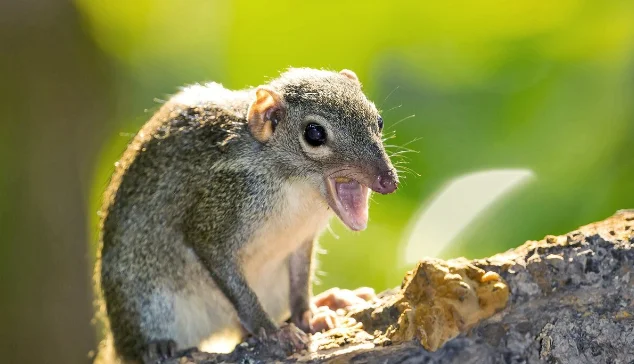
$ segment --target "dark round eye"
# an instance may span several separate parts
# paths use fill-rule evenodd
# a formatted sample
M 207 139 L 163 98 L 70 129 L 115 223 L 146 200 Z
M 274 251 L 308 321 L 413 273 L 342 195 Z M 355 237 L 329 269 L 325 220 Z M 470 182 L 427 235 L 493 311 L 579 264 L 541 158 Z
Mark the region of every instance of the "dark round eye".
M 327 138 L 325 129 L 320 125 L 315 123 L 311 123 L 306 126 L 304 133 L 304 138 L 308 144 L 314 147 L 320 146 L 325 143 Z
M 378 116 L 378 125 L 380 132 L 383 128 L 383 120 L 381 116 Z

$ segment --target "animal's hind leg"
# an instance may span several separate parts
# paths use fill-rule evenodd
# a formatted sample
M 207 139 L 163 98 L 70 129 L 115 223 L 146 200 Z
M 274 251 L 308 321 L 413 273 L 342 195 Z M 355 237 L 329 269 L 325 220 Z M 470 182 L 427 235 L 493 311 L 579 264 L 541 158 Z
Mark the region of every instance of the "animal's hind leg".
M 106 271 L 102 278 L 102 285 L 115 349 L 118 355 L 125 360 L 153 363 L 173 355 L 177 349 L 179 343 L 175 328 L 174 296 L 166 290 L 155 287 L 139 285 L 132 274 L 122 278 L 117 272 L 110 274 Z M 135 292 L 132 297 L 129 292 Z

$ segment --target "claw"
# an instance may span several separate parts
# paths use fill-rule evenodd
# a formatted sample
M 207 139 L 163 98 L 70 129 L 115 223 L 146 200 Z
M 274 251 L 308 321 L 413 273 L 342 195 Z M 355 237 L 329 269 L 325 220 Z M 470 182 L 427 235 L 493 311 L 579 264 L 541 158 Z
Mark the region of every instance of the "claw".
M 292 323 L 287 325 L 283 326 L 275 333 L 275 337 L 279 342 L 280 344 L 289 343 L 291 344 L 290 350 L 286 350 L 291 352 L 291 354 L 295 352 L 299 352 L 308 348 L 308 336 L 301 330 Z
M 147 343 L 146 347 L 142 356 L 143 364 L 154 364 L 159 363 L 164 360 L 174 357 L 176 350 L 177 346 L 175 340 L 154 340 Z
M 292 323 L 304 332 L 308 333 L 312 333 L 312 318 L 314 314 L 314 309 L 308 309 L 302 313 L 298 315 L 298 314 L 293 315 L 290 321 Z

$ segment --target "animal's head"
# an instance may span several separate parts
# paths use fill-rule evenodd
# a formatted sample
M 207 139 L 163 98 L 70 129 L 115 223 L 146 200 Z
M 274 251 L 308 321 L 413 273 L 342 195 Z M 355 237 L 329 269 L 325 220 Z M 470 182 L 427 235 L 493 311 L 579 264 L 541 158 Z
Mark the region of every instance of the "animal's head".
M 382 140 L 383 121 L 374 104 L 367 99 L 355 74 L 348 70 L 337 72 L 308 69 L 291 69 L 268 84 L 254 90 L 254 100 L 248 110 L 248 126 L 251 133 L 262 145 L 262 152 L 272 154 L 291 177 L 302 178 L 316 187 L 328 204 L 351 230 L 362 230 L 366 228 L 368 217 L 368 202 L 370 190 L 383 194 L 395 192 L 398 184 L 397 174 L 384 148 Z

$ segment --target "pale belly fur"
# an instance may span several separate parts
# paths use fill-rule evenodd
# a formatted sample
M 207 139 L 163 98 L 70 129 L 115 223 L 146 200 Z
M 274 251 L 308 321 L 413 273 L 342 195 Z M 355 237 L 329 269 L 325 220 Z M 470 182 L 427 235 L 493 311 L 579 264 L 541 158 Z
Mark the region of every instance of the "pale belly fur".
M 275 320 L 280 322 L 289 317 L 289 280 L 287 262 L 287 257 L 303 243 L 316 237 L 326 226 L 331 215 L 330 211 L 317 192 L 300 182 L 295 182 L 287 187 L 286 196 L 275 210 L 278 212 L 267 217 L 267 221 L 241 254 L 245 276 L 250 286 L 255 292 L 266 312 Z M 198 346 L 201 350 L 213 352 L 230 352 L 241 339 L 242 332 L 235 310 L 205 271 L 192 251 L 187 256 L 188 276 L 206 277 L 203 279 L 194 279 L 186 291 L 192 293 L 185 296 L 181 293 L 173 298 L 176 318 L 173 336 L 180 348 Z

